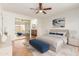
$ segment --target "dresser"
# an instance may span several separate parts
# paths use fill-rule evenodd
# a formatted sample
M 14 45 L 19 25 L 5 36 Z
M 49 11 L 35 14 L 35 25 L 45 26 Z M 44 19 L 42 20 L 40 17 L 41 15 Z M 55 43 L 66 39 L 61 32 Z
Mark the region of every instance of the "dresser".
M 35 30 L 31 30 L 31 33 L 32 37 L 36 37 L 37 35 L 37 30 L 33 29 Z

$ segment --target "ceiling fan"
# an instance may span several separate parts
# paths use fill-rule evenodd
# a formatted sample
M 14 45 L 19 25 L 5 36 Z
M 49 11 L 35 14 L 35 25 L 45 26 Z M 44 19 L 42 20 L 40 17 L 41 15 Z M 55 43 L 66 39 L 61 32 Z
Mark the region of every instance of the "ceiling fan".
M 41 13 L 47 14 L 46 11 L 47 10 L 51 10 L 53 8 L 44 8 L 42 3 L 37 4 L 39 5 L 38 8 L 34 9 L 36 8 L 31 8 L 29 9 L 36 10 L 37 10 L 36 13 L 36 14 L 40 12 Z

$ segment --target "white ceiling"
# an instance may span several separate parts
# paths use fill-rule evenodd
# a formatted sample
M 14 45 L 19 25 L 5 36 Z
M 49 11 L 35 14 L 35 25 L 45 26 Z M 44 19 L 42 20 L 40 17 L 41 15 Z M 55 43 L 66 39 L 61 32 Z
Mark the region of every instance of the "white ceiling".
M 38 7 L 38 3 L 5 3 L 3 4 L 4 3 L 0 4 L 0 7 L 1 5 L 3 9 L 9 11 L 18 13 L 23 14 L 28 16 L 40 18 L 39 17 L 45 16 L 45 17 L 59 12 L 72 8 L 79 6 L 79 4 L 75 3 L 44 3 L 43 6 L 46 7 L 51 7 L 53 9 L 45 12 L 47 12 L 46 16 L 42 14 L 40 15 L 41 14 L 36 15 L 34 10 L 29 9 L 32 8 L 37 8 Z

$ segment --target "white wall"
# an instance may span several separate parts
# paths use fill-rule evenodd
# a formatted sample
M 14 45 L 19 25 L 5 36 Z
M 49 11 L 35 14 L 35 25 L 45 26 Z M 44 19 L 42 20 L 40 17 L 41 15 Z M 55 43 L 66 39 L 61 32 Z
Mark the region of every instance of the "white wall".
M 2 25 L 1 14 L 1 8 L 0 10 L 0 33 L 1 31 Z
M 37 30 L 38 34 L 37 32 L 38 36 L 41 36 L 45 34 L 46 33 L 47 33 L 46 29 L 47 31 L 48 22 L 46 21 L 49 21 L 43 18 L 39 18 L 38 20 L 37 27 L 38 32 Z
M 39 24 L 40 28 L 39 26 L 40 29 L 37 30 L 41 31 L 38 33 L 41 34 L 41 35 L 45 33 L 51 28 L 53 28 L 54 29 L 52 25 L 52 20 L 56 18 L 66 17 L 65 18 L 65 28 L 62 29 L 69 29 L 70 33 L 71 36 L 75 36 L 75 37 L 79 38 L 79 8 L 75 8 L 73 9 L 68 10 L 66 11 L 58 13 L 60 14 L 52 15 L 53 16 L 49 19 L 42 19 L 38 20 Z
M 1 7 L 0 9 L 0 40 L 1 38 L 1 34 L 2 30 L 1 27 L 2 29 L 2 25 L 1 14 Z M 0 41 L 1 43 L 1 39 Z
M 69 29 L 71 37 L 72 36 L 74 36 L 79 38 L 78 35 L 79 37 L 79 8 L 74 9 L 76 8 L 69 10 L 68 10 L 59 14 L 54 17 L 56 18 L 65 17 L 65 29 Z

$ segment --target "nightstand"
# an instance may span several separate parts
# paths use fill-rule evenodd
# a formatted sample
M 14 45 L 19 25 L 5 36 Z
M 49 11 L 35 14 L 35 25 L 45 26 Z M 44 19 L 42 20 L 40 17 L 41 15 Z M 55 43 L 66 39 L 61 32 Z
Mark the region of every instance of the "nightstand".
M 37 36 L 37 30 L 31 30 L 31 34 L 32 38 L 36 38 Z

